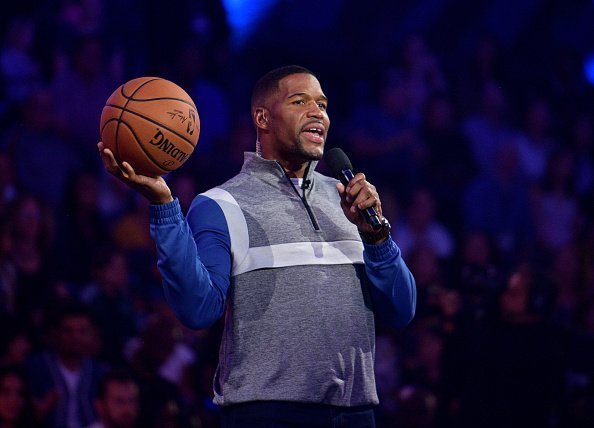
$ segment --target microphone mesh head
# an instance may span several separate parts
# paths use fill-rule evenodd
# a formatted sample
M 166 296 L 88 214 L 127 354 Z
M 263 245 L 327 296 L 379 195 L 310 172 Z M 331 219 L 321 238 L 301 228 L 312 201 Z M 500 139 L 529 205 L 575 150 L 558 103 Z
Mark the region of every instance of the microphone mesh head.
M 338 148 L 333 148 L 324 153 L 324 159 L 328 166 L 335 176 L 340 177 L 342 171 L 346 169 L 353 170 L 352 165 L 349 159 L 342 149 Z

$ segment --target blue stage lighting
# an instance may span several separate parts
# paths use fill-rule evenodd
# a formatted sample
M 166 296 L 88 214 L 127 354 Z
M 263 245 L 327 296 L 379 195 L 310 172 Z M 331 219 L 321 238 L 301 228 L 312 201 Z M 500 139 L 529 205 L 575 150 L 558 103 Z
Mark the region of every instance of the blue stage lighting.
M 256 1 L 250 0 L 223 0 L 223 4 L 226 10 L 229 24 L 232 30 L 232 44 L 239 48 L 249 37 L 258 24 L 266 14 L 279 0 L 260 0 Z

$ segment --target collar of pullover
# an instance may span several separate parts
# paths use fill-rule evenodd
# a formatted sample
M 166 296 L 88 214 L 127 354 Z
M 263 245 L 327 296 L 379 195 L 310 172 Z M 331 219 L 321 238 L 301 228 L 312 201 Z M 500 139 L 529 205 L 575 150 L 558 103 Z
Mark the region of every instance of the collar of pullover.
M 278 161 L 264 159 L 253 152 L 244 152 L 244 163 L 241 172 L 248 174 L 256 174 L 261 179 L 266 182 L 277 186 L 281 183 L 288 183 L 288 181 L 284 170 Z M 318 162 L 316 161 L 311 161 L 310 167 L 306 171 L 306 176 L 304 176 L 304 181 L 308 181 L 313 184 L 313 174 Z

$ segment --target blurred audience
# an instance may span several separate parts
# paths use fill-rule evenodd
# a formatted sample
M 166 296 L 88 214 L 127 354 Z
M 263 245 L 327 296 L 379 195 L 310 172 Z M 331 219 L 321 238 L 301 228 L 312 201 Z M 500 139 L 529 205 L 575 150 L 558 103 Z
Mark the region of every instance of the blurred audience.
M 14 313 L 26 326 L 42 329 L 45 311 L 55 300 L 55 293 L 56 279 L 51 251 L 55 231 L 53 214 L 49 207 L 33 196 L 24 194 L 15 200 L 11 209 L 8 224 L 10 232 L 9 243 L 9 255 L 14 267 L 14 282 L 13 286 L 14 300 Z
M 525 120 L 524 128 L 517 137 L 518 153 L 520 168 L 525 176 L 532 182 L 538 182 L 542 180 L 545 174 L 550 156 L 557 145 L 552 136 L 553 116 L 549 102 L 544 99 L 534 99 L 528 107 Z
M 91 280 L 93 255 L 104 248 L 110 243 L 109 228 L 106 220 L 99 209 L 99 185 L 97 176 L 87 171 L 73 174 L 66 183 L 64 199 L 60 208 L 56 226 L 57 232 L 55 247 L 56 251 L 56 268 L 59 273 L 60 279 L 74 286 L 81 286 Z
M 508 99 L 500 83 L 493 81 L 483 83 L 480 94 L 479 107 L 463 119 L 462 130 L 464 137 L 468 140 L 473 160 L 481 172 L 487 175 L 496 175 L 496 164 L 495 160 L 498 156 L 503 145 L 508 143 L 514 132 L 509 124 L 508 109 Z
M 134 305 L 135 301 L 138 297 L 133 295 L 130 285 L 128 262 L 125 253 L 116 247 L 104 246 L 96 249 L 92 264 L 92 280 L 80 288 L 78 298 L 87 306 L 99 332 L 102 346 L 101 351 L 101 358 L 113 364 L 122 363 L 123 359 L 122 350 L 127 341 L 137 333 L 138 326 L 137 315 Z
M 435 201 L 430 191 L 424 188 L 418 188 L 412 192 L 412 199 L 407 211 L 406 216 L 402 221 L 398 223 L 395 234 L 395 238 L 404 256 L 408 257 L 415 247 L 422 245 L 430 247 L 437 257 L 441 259 L 449 259 L 453 254 L 455 249 L 453 237 L 448 229 L 435 218 Z
M 508 259 L 512 260 L 524 252 L 533 234 L 531 217 L 529 184 L 519 171 L 516 146 L 510 142 L 501 142 L 494 153 L 495 157 L 491 159 L 492 165 L 492 173 L 484 172 L 473 179 L 466 188 L 463 200 L 465 227 L 469 230 L 479 230 L 487 232 L 494 240 L 497 250 Z
M 98 395 L 94 403 L 99 420 L 85 428 L 131 428 L 138 427 L 138 418 L 140 411 L 140 406 L 139 397 L 140 393 L 138 385 L 134 378 L 127 372 L 122 369 L 118 370 L 114 369 L 105 374 L 101 381 L 98 392 Z
M 582 220 L 580 213 L 575 187 L 576 183 L 575 176 L 575 155 L 567 148 L 553 153 L 547 162 L 546 169 L 539 188 L 533 202 L 536 206 L 532 209 L 535 214 L 535 232 L 540 247 L 545 251 L 553 253 L 561 247 L 570 243 L 574 242 L 579 233 Z
M 498 20 L 496 31 L 485 24 L 503 2 L 383 3 L 362 13 L 359 2 L 331 6 L 344 15 L 325 23 L 323 37 L 334 49 L 321 46 L 293 50 L 310 24 L 303 21 L 296 36 L 263 37 L 271 26 L 266 17 L 258 26 L 262 35 L 235 45 L 222 1 L 188 2 L 166 9 L 157 1 L 80 0 L 7 4 L 0 21 L 0 367 L 0 427 L 220 427 L 218 409 L 212 402 L 212 381 L 216 372 L 221 323 L 197 332 L 181 327 L 164 301 L 150 233 L 147 203 L 101 169 L 97 148 L 99 115 L 107 98 L 118 85 L 130 78 L 155 74 L 179 82 L 196 101 L 201 120 L 201 137 L 195 153 L 182 169 L 165 177 L 186 212 L 195 195 L 230 178 L 241 167 L 244 151 L 254 151 L 255 133 L 247 109 L 253 77 L 270 67 L 293 61 L 311 68 L 327 85 L 333 125 L 328 146 L 342 145 L 352 161 L 380 190 L 383 211 L 394 225 L 393 235 L 418 282 L 418 306 L 414 322 L 402 332 L 377 324 L 376 365 L 380 405 L 376 410 L 378 427 L 591 427 L 594 420 L 594 86 L 587 79 L 582 66 L 592 48 L 594 3 L 585 1 L 559 7 L 551 2 L 533 2 L 533 19 L 511 21 L 515 6 L 510 4 L 510 22 Z M 363 35 L 352 24 L 362 20 L 381 23 Z M 348 68 L 336 66 L 348 55 Z M 431 3 L 431 14 L 417 12 Z M 532 22 L 548 30 L 535 32 Z
M 62 202 L 67 179 L 84 164 L 77 154 L 59 134 L 57 128 L 54 106 L 55 98 L 48 88 L 39 88 L 30 92 L 25 100 L 20 105 L 20 119 L 5 131 L 0 131 L 0 148 L 11 156 L 14 167 L 17 186 L 41 199 L 56 209 Z
M 97 117 L 99 118 L 106 100 L 118 86 L 118 76 L 111 76 L 107 69 L 107 54 L 105 45 L 102 39 L 98 36 L 90 34 L 84 34 L 75 38 L 75 42 L 71 49 L 69 60 L 65 69 L 55 75 L 51 86 L 54 101 L 52 107 L 55 114 L 55 120 L 60 126 L 60 131 L 87 170 L 97 171 L 101 164 L 97 159 L 96 147 L 88 142 L 97 140 L 99 136 Z
M 34 55 L 33 47 L 35 28 L 35 24 L 33 20 L 22 17 L 14 17 L 9 24 L 2 48 L 0 50 L 0 77 L 3 81 L 6 91 L 5 95 L 9 103 L 13 104 L 21 102 L 25 100 L 33 90 L 41 85 L 41 70 L 39 64 Z

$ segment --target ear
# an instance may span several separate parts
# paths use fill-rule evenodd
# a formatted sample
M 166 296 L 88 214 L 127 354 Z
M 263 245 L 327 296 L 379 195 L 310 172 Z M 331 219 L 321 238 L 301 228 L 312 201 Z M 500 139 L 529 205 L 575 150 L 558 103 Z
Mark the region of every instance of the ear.
M 269 113 L 267 109 L 263 107 L 257 107 L 254 112 L 253 115 L 253 119 L 256 126 L 260 129 L 265 129 L 265 130 L 269 128 L 269 125 L 268 121 Z

